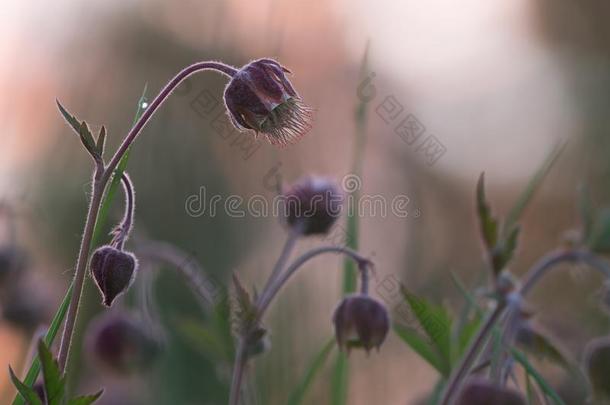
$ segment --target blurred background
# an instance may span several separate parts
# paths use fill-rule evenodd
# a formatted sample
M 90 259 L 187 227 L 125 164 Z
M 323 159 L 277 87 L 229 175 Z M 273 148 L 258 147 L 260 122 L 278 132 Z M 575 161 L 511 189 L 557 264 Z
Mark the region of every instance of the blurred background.
M 505 215 L 528 179 L 558 141 L 567 141 L 566 149 L 524 216 L 521 244 L 511 270 L 520 275 L 542 254 L 561 243 L 563 232 L 578 226 L 575 204 L 578 184 L 586 183 L 599 206 L 609 204 L 610 138 L 608 134 L 610 95 L 610 5 L 602 0 L 462 1 L 458 6 L 449 0 L 413 1 L 237 1 L 60 1 L 4 1 L 0 7 L 0 194 L 3 249 L 19 253 L 22 278 L 3 287 L 3 319 L 0 323 L 0 364 L 22 371 L 28 362 L 30 339 L 50 320 L 70 281 L 86 212 L 91 170 L 89 158 L 56 109 L 55 98 L 96 131 L 104 124 L 109 134 L 108 148 L 115 148 L 130 127 L 145 84 L 150 98 L 185 65 L 208 58 L 239 66 L 259 57 L 275 57 L 293 72 L 291 81 L 315 112 L 314 128 L 299 144 L 280 150 L 262 141 L 247 149 L 214 127 L 214 119 L 223 113 L 222 92 L 227 79 L 214 73 L 197 74 L 183 84 L 147 126 L 131 154 L 128 168 L 137 192 L 136 229 L 129 250 L 149 240 L 170 242 L 202 265 L 221 290 L 236 271 L 245 283 L 261 286 L 281 248 L 286 232 L 275 218 L 233 218 L 225 213 L 193 215 L 185 211 L 185 202 L 205 188 L 207 194 L 274 197 L 278 177 L 287 184 L 307 174 L 328 175 L 340 181 L 353 169 L 356 105 L 365 99 L 368 113 L 361 192 L 391 199 L 398 194 L 409 197 L 407 218 L 376 215 L 361 218 L 360 251 L 375 258 L 378 280 L 400 279 L 414 291 L 457 312 L 464 301 L 449 279 L 451 270 L 473 288 L 484 265 L 474 210 L 474 190 L 478 175 L 484 170 L 494 212 Z M 224 404 L 230 368 L 223 355 L 211 356 L 209 346 L 188 336 L 184 324 L 201 318 L 196 301 L 172 266 L 144 264 L 133 288 L 112 311 L 135 314 L 160 343 L 155 363 L 125 377 L 100 368 L 86 355 L 74 355 L 70 384 L 79 393 L 107 386 L 104 404 Z M 259 357 L 250 371 L 248 403 L 283 404 L 315 354 L 332 336 L 331 314 L 340 297 L 342 261 L 332 255 L 311 263 L 281 294 L 265 321 L 272 333 L 272 350 Z M 435 371 L 392 334 L 379 354 L 352 353 L 348 404 L 416 404 L 430 394 L 437 377 Z M 538 318 L 578 360 L 585 340 L 608 333 L 609 323 L 597 306 L 598 276 L 573 268 L 549 277 L 531 299 Z M 103 312 L 99 294 L 88 280 L 75 353 L 83 353 L 88 321 Z M 305 403 L 329 403 L 331 361 L 327 362 L 323 377 L 316 379 Z M 545 376 L 567 393 L 578 389 L 561 369 L 542 363 Z M 8 405 L 14 393 L 4 370 L 0 374 L 0 403 Z M 298 252 L 329 241 L 313 238 L 300 242 Z M 121 218 L 120 198 L 110 212 L 111 223 Z M 363 76 L 360 69 L 368 42 L 368 69 Z M 397 303 L 382 295 L 389 308 Z M 341 241 L 341 223 L 334 234 Z

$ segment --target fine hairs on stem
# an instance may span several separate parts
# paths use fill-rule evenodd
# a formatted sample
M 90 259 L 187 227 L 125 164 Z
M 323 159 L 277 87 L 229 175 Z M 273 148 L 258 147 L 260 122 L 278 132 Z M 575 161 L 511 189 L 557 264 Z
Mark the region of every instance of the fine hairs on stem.
M 368 270 L 372 263 L 358 253 L 346 247 L 330 246 L 326 246 L 313 249 L 303 254 L 296 259 L 284 271 L 281 264 L 286 261 L 290 251 L 294 243 L 293 239 L 294 235 L 289 235 L 287 242 L 273 271 L 269 278 L 267 286 L 261 295 L 258 301 L 254 320 L 251 325 L 256 328 L 273 300 L 281 289 L 293 275 L 309 261 L 314 258 L 323 254 L 332 253 L 345 255 L 355 261 L 358 265 L 361 273 L 362 287 L 363 294 L 366 294 L 368 290 Z M 248 337 L 245 333 L 246 336 L 239 336 L 237 340 L 236 355 L 234 363 L 229 403 L 231 405 L 238 405 L 243 376 L 247 361 Z
M 168 83 L 153 100 L 129 132 L 107 165 L 105 165 L 102 156 L 94 156 L 95 165 L 90 202 L 75 268 L 74 277 L 74 289 L 72 293 L 64 327 L 59 352 L 59 365 L 61 370 L 65 371 L 75 326 L 86 273 L 86 268 L 91 248 L 94 229 L 96 224 L 101 204 L 107 185 L 119 163 L 140 132 L 150 120 L 157 110 L 180 83 L 189 76 L 197 72 L 205 70 L 215 70 L 229 77 L 233 77 L 238 70 L 234 68 L 219 62 L 208 61 L 194 64 L 182 70 L 172 79 Z
M 565 249 L 551 252 L 540 259 L 525 275 L 523 283 L 517 291 L 510 293 L 511 299 L 521 301 L 533 288 L 538 281 L 555 266 L 562 263 L 583 263 L 600 272 L 606 277 L 610 277 L 610 266 L 588 250 L 579 250 Z M 468 348 L 459 365 L 451 375 L 441 401 L 441 405 L 450 405 L 459 392 L 466 377 L 470 372 L 473 364 L 482 348 L 485 344 L 496 323 L 502 316 L 507 307 L 508 301 L 506 296 L 501 296 L 495 308 L 488 317 Z
M 117 249 L 122 250 L 133 226 L 133 221 L 135 206 L 135 194 L 133 185 L 127 173 L 123 172 L 121 176 L 121 181 L 124 187 L 125 199 L 125 213 L 122 222 L 115 229 L 112 233 L 113 234 L 113 238 L 111 245 L 115 246 Z

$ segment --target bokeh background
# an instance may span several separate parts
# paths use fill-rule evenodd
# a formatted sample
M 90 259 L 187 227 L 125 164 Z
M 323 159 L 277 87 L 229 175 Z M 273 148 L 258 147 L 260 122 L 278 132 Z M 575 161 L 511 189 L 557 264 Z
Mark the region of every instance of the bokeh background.
M 327 175 L 340 180 L 351 171 L 355 134 L 355 110 L 365 89 L 369 98 L 361 192 L 390 199 L 400 194 L 410 197 L 408 218 L 375 215 L 361 218 L 361 253 L 375 257 L 379 280 L 395 277 L 423 296 L 457 311 L 464 302 L 450 280 L 451 270 L 473 288 L 484 265 L 474 210 L 474 187 L 479 173 L 485 171 L 490 199 L 496 213 L 505 214 L 528 179 L 558 141 L 567 141 L 566 149 L 523 218 L 523 237 L 512 270 L 521 275 L 536 258 L 562 241 L 564 231 L 577 227 L 576 189 L 585 182 L 598 205 L 609 204 L 610 137 L 608 133 L 610 97 L 610 5 L 602 0 L 452 1 L 301 1 L 72 1 L 4 1 L 0 7 L 0 197 L 3 201 L 2 242 L 27 252 L 27 275 L 2 291 L 17 308 L 0 323 L 0 364 L 23 370 L 37 325 L 47 323 L 70 280 L 85 216 L 91 169 L 89 159 L 56 110 L 56 98 L 97 131 L 104 124 L 109 131 L 109 147 L 115 148 L 129 128 L 145 84 L 151 97 L 181 68 L 198 60 L 213 59 L 240 66 L 257 57 L 275 57 L 294 72 L 291 81 L 315 111 L 314 129 L 297 145 L 281 150 L 263 142 L 250 154 L 212 128 L 211 98 L 220 103 L 225 78 L 213 73 L 198 74 L 181 86 L 139 137 L 128 166 L 137 191 L 136 233 L 130 248 L 145 240 L 167 241 L 192 255 L 221 286 L 237 271 L 244 282 L 261 286 L 287 234 L 276 218 L 233 218 L 225 214 L 192 216 L 185 209 L 185 201 L 203 188 L 210 194 L 274 197 L 277 174 L 287 183 L 307 174 Z M 190 291 L 170 266 L 144 266 L 135 286 L 114 311 L 133 311 L 163 330 L 163 349 L 155 364 L 137 375 L 118 377 L 99 369 L 86 355 L 74 357 L 70 383 L 79 393 L 106 386 L 105 404 L 219 404 L 225 402 L 229 365 L 209 354 L 181 332 L 180 322 L 201 317 Z M 265 320 L 272 333 L 272 350 L 260 357 L 250 370 L 248 402 L 262 404 L 283 404 L 313 356 L 332 335 L 330 318 L 341 292 L 341 259 L 331 256 L 314 261 L 283 292 Z M 437 374 L 392 334 L 379 354 L 352 353 L 348 404 L 416 404 L 432 390 Z M 610 325 L 597 306 L 598 277 L 574 268 L 550 276 L 531 301 L 538 317 L 578 361 L 585 340 L 607 333 Z M 444 153 L 434 159 L 396 134 L 395 127 L 410 113 L 440 145 Z M 82 342 L 87 321 L 103 310 L 97 291 L 88 283 L 78 336 Z M 329 403 L 331 360 L 315 383 L 305 403 Z M 540 368 L 564 392 L 582 390 L 561 369 L 543 363 Z M 13 390 L 4 371 L 0 372 L 0 403 L 9 403 Z M 389 123 L 383 114 L 388 96 L 402 113 Z M 364 90 L 361 66 L 367 44 L 369 84 Z M 301 242 L 298 251 L 329 242 L 313 238 Z M 120 199 L 110 214 L 115 221 L 121 217 Z

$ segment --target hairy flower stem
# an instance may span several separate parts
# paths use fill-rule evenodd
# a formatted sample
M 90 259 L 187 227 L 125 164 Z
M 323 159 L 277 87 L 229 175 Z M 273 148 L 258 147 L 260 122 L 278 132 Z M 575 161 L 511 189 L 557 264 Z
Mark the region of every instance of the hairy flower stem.
M 523 298 L 547 272 L 559 264 L 564 262 L 573 263 L 584 263 L 601 272 L 605 277 L 610 278 L 610 268 L 608 264 L 594 254 L 586 250 L 570 250 L 559 250 L 551 252 L 540 259 L 526 274 L 523 282 L 520 288 L 515 292 L 511 293 L 513 299 L 519 300 Z M 460 364 L 450 378 L 441 401 L 441 405 L 449 405 L 455 399 L 461 388 L 466 376 L 470 373 L 472 365 L 478 354 L 484 345 L 497 320 L 501 318 L 506 308 L 508 307 L 506 297 L 502 297 L 498 304 L 479 331 L 475 338 L 467 350 Z
M 240 338 L 237 344 L 234 364 L 233 371 L 229 401 L 229 405 L 238 405 L 243 377 L 247 360 L 246 352 L 247 348 L 245 343 L 244 338 Z
M 87 264 L 92 242 L 93 234 L 104 193 L 107 185 L 119 163 L 138 135 L 157 110 L 180 83 L 193 73 L 205 70 L 214 70 L 231 77 L 238 71 L 234 68 L 219 62 L 208 61 L 196 63 L 180 71 L 160 92 L 146 109 L 129 132 L 107 166 L 104 167 L 102 160 L 96 161 L 96 166 L 92 194 L 75 269 L 74 282 L 74 289 L 72 294 L 64 328 L 59 353 L 59 365 L 62 371 L 65 371 L 74 331 L 85 278 Z
M 355 261 L 361 268 L 370 265 L 370 261 L 351 249 L 345 247 L 331 246 L 326 246 L 313 249 L 305 253 L 296 259 L 277 280 L 273 285 L 271 285 L 266 295 L 261 297 L 258 307 L 256 322 L 260 321 L 273 299 L 289 279 L 308 261 L 322 254 L 329 253 L 336 253 L 345 255 Z
M 295 235 L 290 235 L 273 272 L 276 276 L 269 279 L 268 284 L 258 300 L 256 316 L 252 324 L 253 328 L 258 325 L 273 299 L 290 278 L 294 274 L 308 261 L 320 255 L 327 253 L 343 254 L 356 262 L 361 270 L 363 294 L 368 290 L 368 267 L 372 264 L 369 260 L 363 257 L 358 253 L 348 248 L 332 246 L 326 246 L 313 249 L 305 253 L 299 257 L 283 272 L 284 263 L 287 259 L 293 243 L 291 240 Z M 233 375 L 230 393 L 230 399 L 229 404 L 234 405 L 238 404 L 244 370 L 247 362 L 247 347 L 246 343 L 248 331 L 238 338 L 238 340 L 233 370 Z M 294 233 L 299 234 L 298 230 Z

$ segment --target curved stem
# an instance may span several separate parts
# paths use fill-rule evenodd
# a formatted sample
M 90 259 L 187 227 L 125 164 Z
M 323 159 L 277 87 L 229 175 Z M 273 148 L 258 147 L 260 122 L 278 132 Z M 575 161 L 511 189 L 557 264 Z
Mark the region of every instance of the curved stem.
M 91 201 L 89 205 L 88 212 L 75 270 L 74 286 L 63 332 L 59 353 L 59 364 L 61 371 L 65 370 L 72 339 L 82 293 L 86 271 L 86 266 L 89 256 L 95 226 L 106 186 L 118 164 L 137 136 L 174 89 L 185 79 L 193 73 L 204 70 L 215 70 L 231 77 L 238 71 L 234 68 L 219 62 L 207 61 L 193 64 L 179 72 L 159 93 L 131 129 L 105 169 L 97 161 L 95 170 Z
M 256 322 L 258 322 L 262 317 L 273 299 L 286 282 L 307 262 L 317 256 L 327 253 L 336 253 L 346 255 L 356 262 L 361 266 L 370 264 L 370 261 L 351 249 L 345 247 L 333 246 L 326 246 L 310 250 L 296 259 L 278 279 L 275 283 L 271 285 L 266 295 L 261 297 L 258 307 Z
M 124 188 L 125 198 L 125 210 L 124 217 L 120 225 L 115 229 L 115 236 L 112 242 L 118 250 L 123 250 L 124 244 L 128 237 L 133 225 L 133 221 L 135 205 L 135 197 L 133 185 L 127 173 L 123 172 L 121 176 L 121 180 Z
M 195 293 L 202 308 L 205 312 L 209 312 L 215 301 L 213 294 L 209 290 L 205 279 L 205 272 L 192 257 L 169 243 L 152 241 L 144 244 L 137 249 L 138 255 L 142 255 L 150 259 L 159 260 L 175 267 L 177 271 L 181 274 Z
M 525 296 L 548 271 L 557 265 L 563 262 L 582 262 L 601 272 L 601 273 L 610 279 L 610 266 L 604 261 L 592 253 L 586 250 L 559 250 L 547 254 L 531 267 L 524 277 L 524 281 L 519 289 L 515 293 L 517 298 Z M 487 320 L 468 349 L 463 359 L 455 373 L 453 373 L 449 381 L 441 402 L 442 405 L 450 404 L 454 395 L 458 394 L 459 390 L 464 379 L 468 374 L 472 364 L 493 327 L 495 323 L 502 315 L 507 306 L 506 300 L 504 298 L 498 305 Z
M 261 293 L 259 301 L 266 295 L 269 289 L 273 284 L 276 280 L 279 275 L 284 268 L 287 261 L 294 248 L 299 237 L 302 235 L 301 230 L 302 227 L 298 226 L 290 229 L 289 234 L 287 238 L 281 253 Z
M 440 403 L 442 405 L 446 405 L 450 404 L 454 397 L 458 392 L 462 381 L 469 372 L 473 363 L 476 359 L 482 347 L 487 340 L 488 335 L 493 328 L 496 322 L 501 316 L 506 306 L 505 302 L 500 302 L 487 319 L 478 332 L 473 342 L 469 347 L 460 364 L 456 370 L 451 376 L 444 394 Z
M 229 405 L 238 405 L 239 403 L 240 392 L 247 359 L 246 356 L 246 345 L 243 339 L 245 338 L 239 338 L 236 350 L 236 355 L 234 363 L 229 401 Z
M 535 264 L 527 273 L 520 289 L 520 294 L 525 296 L 544 275 L 552 268 L 556 265 L 562 262 L 582 262 L 599 271 L 605 276 L 610 278 L 610 266 L 603 260 L 589 251 L 585 250 L 557 250 L 546 255 Z
M 193 64 L 180 71 L 159 93 L 145 110 L 136 123 L 129 132 L 110 161 L 103 176 L 104 183 L 106 183 L 118 165 L 121 159 L 135 139 L 157 110 L 172 92 L 181 82 L 194 73 L 204 70 L 214 70 L 222 73 L 229 77 L 233 77 L 237 71 L 235 68 L 219 62 L 207 61 Z

